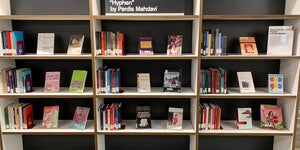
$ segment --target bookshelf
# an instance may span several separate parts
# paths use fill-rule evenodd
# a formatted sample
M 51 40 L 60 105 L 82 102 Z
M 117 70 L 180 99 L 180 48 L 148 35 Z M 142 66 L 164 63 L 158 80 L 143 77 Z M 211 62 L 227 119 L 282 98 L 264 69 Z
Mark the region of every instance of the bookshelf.
M 14 94 L 0 93 L 0 140 L 1 150 L 42 149 L 48 148 L 55 149 L 93 149 L 98 150 L 121 149 L 140 149 L 146 147 L 150 149 L 184 149 L 195 150 L 218 149 L 231 149 L 233 144 L 238 149 L 270 149 L 277 150 L 286 149 L 293 150 L 296 139 L 297 119 L 299 93 L 300 51 L 299 47 L 300 9 L 300 2 L 289 0 L 276 1 L 268 0 L 253 0 L 248 2 L 237 0 L 185 0 L 185 15 L 122 15 L 110 16 L 104 15 L 104 0 L 88 0 L 84 1 L 72 0 L 65 1 L 29 0 L 25 3 L 20 0 L 0 0 L 0 30 L 24 30 L 26 55 L 16 56 L 0 56 L 0 69 L 10 66 L 17 67 L 32 67 L 34 91 L 30 93 Z M 295 25 L 294 55 L 290 56 L 272 56 L 266 55 L 267 41 L 267 27 L 271 25 Z M 4 118 L 2 110 L 7 105 L 16 101 L 33 103 L 36 127 L 28 130 L 10 129 L 4 129 Z M 228 85 L 229 94 L 200 94 L 199 89 L 200 80 L 198 75 L 201 68 L 224 66 L 228 71 L 229 78 Z M 125 56 L 108 56 L 96 55 L 95 31 L 122 31 L 125 35 Z M 212 29 L 220 27 L 222 32 L 229 37 L 227 55 L 221 56 L 200 56 L 202 30 Z M 104 66 L 121 68 L 122 88 L 125 93 L 115 94 L 98 94 L 96 69 Z M 98 108 L 101 103 L 122 103 L 125 129 L 116 131 L 100 130 L 100 118 Z M 279 104 L 283 106 L 285 130 L 268 130 L 259 128 L 259 107 L 261 103 L 274 104 Z M 223 130 L 198 130 L 199 112 L 198 105 L 202 102 L 219 104 L 222 109 L 222 122 Z M 168 93 L 162 92 L 163 71 L 170 68 L 182 68 L 182 91 L 178 93 Z M 55 32 L 55 55 L 36 55 L 37 35 L 41 32 Z M 41 129 L 43 105 L 60 105 L 59 125 L 58 129 Z M 235 111 L 236 107 L 251 107 L 253 111 L 253 130 L 239 130 L 235 128 Z M 135 107 L 140 105 L 150 105 L 152 110 L 152 129 L 135 129 Z M 184 117 L 183 130 L 174 130 L 166 129 L 167 108 L 171 106 L 184 108 Z M 239 92 L 236 80 L 236 72 L 240 70 L 252 71 L 256 92 L 251 94 L 243 94 Z M 68 89 L 73 69 L 80 69 L 89 70 L 84 93 L 69 93 Z M 61 71 L 61 89 L 59 93 L 43 93 L 45 71 L 56 70 Z M 271 94 L 266 91 L 267 73 L 282 73 L 285 77 L 285 94 Z M 74 111 L 76 106 L 86 106 L 91 108 L 87 125 L 85 130 L 75 130 L 70 127 Z M 239 52 L 238 36 L 255 36 L 258 48 L 259 56 L 241 56 Z M 169 34 L 184 34 L 183 52 L 181 56 L 166 56 L 167 38 Z M 82 55 L 66 55 L 69 38 L 71 34 L 84 34 L 85 38 Z M 149 36 L 153 38 L 154 55 L 148 56 L 142 56 L 138 54 L 137 40 L 142 36 Z M 138 93 L 136 86 L 136 73 L 149 72 L 151 77 L 151 93 Z

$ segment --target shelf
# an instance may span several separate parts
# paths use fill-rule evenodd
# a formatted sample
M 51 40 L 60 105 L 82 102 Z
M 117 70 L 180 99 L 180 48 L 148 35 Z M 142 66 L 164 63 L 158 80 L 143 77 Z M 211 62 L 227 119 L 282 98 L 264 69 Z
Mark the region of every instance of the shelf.
M 93 19 L 110 20 L 144 20 L 162 20 L 160 21 L 169 20 L 196 20 L 200 18 L 200 16 L 196 15 L 147 15 L 143 14 L 139 15 L 129 15 L 123 14 L 125 15 L 115 15 L 111 16 L 101 15 L 97 15 L 93 16 Z
M 95 56 L 96 59 L 111 60 L 184 60 L 197 59 L 198 57 L 197 55 L 193 54 L 183 54 L 179 56 L 175 55 L 160 54 L 150 55 L 144 56 L 146 55 L 132 54 L 127 54 L 129 55 L 119 56 L 105 56 L 99 55 Z
M 4 134 L 13 134 L 32 135 L 93 135 L 95 131 L 94 130 L 94 121 L 92 120 L 88 120 L 86 125 L 86 129 L 84 130 L 72 129 L 71 126 L 72 120 L 59 120 L 58 123 L 58 128 L 56 128 L 46 129 L 42 128 L 42 120 L 34 120 L 34 122 L 36 125 L 31 129 L 5 129 L 1 132 Z
M 203 20 L 279 20 L 296 19 L 300 19 L 300 15 L 203 15 Z
M 298 96 L 295 94 L 290 93 L 276 94 L 268 93 L 268 89 L 266 88 L 255 88 L 256 93 L 240 93 L 239 88 L 228 88 L 227 90 L 229 94 L 200 94 L 200 98 L 246 98 L 253 98 L 257 99 L 258 98 L 269 98 L 267 99 L 274 98 L 295 98 Z
M 84 92 L 82 93 L 75 93 L 69 92 L 69 87 L 60 87 L 60 92 L 50 93 L 45 93 L 43 87 L 33 87 L 33 90 L 35 91 L 28 93 L 4 93 L 6 94 L 1 93 L 0 96 L 0 97 L 7 98 L 93 98 L 93 91 L 92 87 L 85 87 Z
M 125 91 L 122 93 L 114 94 L 110 93 L 106 94 L 106 93 L 97 94 L 97 97 L 100 98 L 196 98 L 196 94 L 191 88 L 187 87 L 182 87 L 182 89 L 180 93 L 176 92 L 165 92 L 161 91 L 164 89 L 161 87 L 151 87 L 151 93 L 138 93 L 136 87 L 124 87 L 120 88 Z
M 203 60 L 234 60 L 232 59 L 237 60 L 273 60 L 290 59 L 300 59 L 300 56 L 284 56 L 272 55 L 260 54 L 256 56 L 248 56 L 237 54 L 235 55 L 231 54 L 233 55 L 228 54 L 230 55 L 218 56 L 201 56 L 199 57 Z
M 189 120 L 183 120 L 183 129 L 181 130 L 170 129 L 166 129 L 167 124 L 167 120 L 151 120 L 151 122 L 152 128 L 142 129 L 136 129 L 136 121 L 134 120 L 123 120 L 123 124 L 127 125 L 126 126 L 124 130 L 117 130 L 113 131 L 107 130 L 101 130 L 97 133 L 101 134 L 120 135 L 164 135 L 188 135 L 195 134 L 195 130 Z
M 253 121 L 252 129 L 237 129 L 236 126 L 235 121 L 223 121 L 222 120 L 221 125 L 223 128 L 222 130 L 200 130 L 199 133 L 201 135 L 208 135 L 227 136 L 293 136 L 293 132 L 286 129 L 280 130 L 264 129 L 260 128 L 260 122 L 258 121 Z
M 77 60 L 79 59 L 81 60 L 92 59 L 92 55 L 90 54 L 73 55 L 62 54 L 46 55 L 29 54 L 25 54 L 27 55 L 23 55 L 7 56 L 0 56 L 0 59 L 40 59 L 38 60 L 46 59 L 44 60 L 53 59 L 68 59 L 72 60 L 77 59 Z
M 17 20 L 90 20 L 90 16 L 88 15 L 0 15 L 0 19 Z

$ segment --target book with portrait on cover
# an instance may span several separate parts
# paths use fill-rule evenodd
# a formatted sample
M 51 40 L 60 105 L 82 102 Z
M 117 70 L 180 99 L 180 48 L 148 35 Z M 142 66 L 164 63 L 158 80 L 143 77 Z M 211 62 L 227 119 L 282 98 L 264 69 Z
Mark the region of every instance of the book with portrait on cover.
M 80 55 L 82 51 L 82 48 L 84 40 L 84 35 L 71 35 L 68 48 L 67 53 L 67 54 L 74 55 Z
M 81 130 L 85 129 L 86 123 L 87 123 L 87 119 L 89 114 L 90 108 L 86 107 L 77 106 L 74 114 L 73 120 L 71 126 L 72 128 Z
M 183 108 L 181 108 L 169 107 L 168 112 L 167 128 L 168 129 L 180 129 L 180 130 L 182 129 L 183 121 Z

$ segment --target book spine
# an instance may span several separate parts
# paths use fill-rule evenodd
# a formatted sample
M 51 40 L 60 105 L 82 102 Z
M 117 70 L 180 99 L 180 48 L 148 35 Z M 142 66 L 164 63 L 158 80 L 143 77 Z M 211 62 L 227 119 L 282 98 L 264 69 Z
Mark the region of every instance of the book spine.
M 124 33 L 118 33 L 118 55 L 123 56 L 124 54 Z
M 10 128 L 9 123 L 9 114 L 8 107 L 7 105 L 4 109 L 5 123 L 5 129 L 9 129 Z
M 96 55 L 101 55 L 101 44 L 100 46 L 101 42 L 101 37 L 100 39 L 101 35 L 100 37 L 101 32 L 100 31 L 96 31 L 95 34 L 95 43 L 96 51 Z
M 101 31 L 101 53 L 102 55 L 106 55 L 106 52 L 105 54 L 106 50 L 106 35 L 105 31 Z
M 209 70 L 206 70 L 207 80 L 207 93 L 211 94 L 211 88 L 212 90 L 211 85 L 211 74 Z
M 218 43 L 217 56 L 221 56 L 222 54 L 222 33 L 220 32 L 217 38 L 218 38 Z
M 227 36 L 222 36 L 222 37 L 221 41 L 222 39 L 221 47 L 222 51 L 222 55 L 226 55 L 227 51 Z

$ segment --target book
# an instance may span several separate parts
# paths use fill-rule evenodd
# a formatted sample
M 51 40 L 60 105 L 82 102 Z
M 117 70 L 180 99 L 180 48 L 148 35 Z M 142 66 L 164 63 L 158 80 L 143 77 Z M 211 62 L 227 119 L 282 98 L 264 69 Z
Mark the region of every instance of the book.
M 38 33 L 37 48 L 37 55 L 43 55 L 48 54 L 53 55 L 54 53 L 54 45 L 55 33 Z
M 260 107 L 260 116 L 261 126 L 262 128 L 277 129 L 283 129 L 283 121 L 282 110 L 282 106 L 278 105 L 261 104 Z
M 268 74 L 268 92 L 271 93 L 283 93 L 284 91 L 283 79 L 283 75 L 281 74 Z
M 90 110 L 91 109 L 87 107 L 83 107 L 77 106 L 74 114 L 73 120 L 71 124 L 71 126 L 72 128 L 81 130 L 85 129 L 86 124 L 88 116 Z
M 241 50 L 241 54 L 244 55 L 258 55 L 258 52 L 256 44 L 255 39 L 254 37 L 239 37 L 240 46 Z
M 252 129 L 252 109 L 250 108 L 237 108 L 237 128 L 240 129 Z
M 252 73 L 248 71 L 244 71 L 246 72 L 237 72 L 238 81 L 240 90 L 240 93 L 254 93 L 255 91 L 254 83 L 253 82 Z
M 150 76 L 150 74 L 148 73 L 138 73 L 137 76 L 137 91 L 140 92 L 151 92 Z
M 42 124 L 42 128 L 57 128 L 58 126 L 58 122 L 59 110 L 59 106 L 44 106 L 43 117 Z
M 167 128 L 168 129 L 180 129 L 180 130 L 182 129 L 183 121 L 183 108 L 181 108 L 169 107 L 168 112 Z
M 24 36 L 23 31 L 11 31 L 12 41 L 11 40 L 12 44 L 11 43 L 12 47 L 12 54 L 15 55 L 24 55 L 25 53 L 24 38 Z
M 45 92 L 59 92 L 60 86 L 60 72 L 58 71 L 53 71 L 51 72 L 46 72 L 45 79 L 44 93 Z
M 82 93 L 84 90 L 85 84 L 87 73 L 87 71 L 85 70 L 73 70 L 71 81 L 69 89 L 70 92 L 77 92 Z
M 80 55 L 82 51 L 83 41 L 84 43 L 84 35 L 71 35 L 68 48 L 67 53 L 67 54 L 76 55 Z
M 154 54 L 153 49 L 152 42 L 152 38 L 150 37 L 140 37 L 139 40 L 139 54 L 142 55 L 152 55 Z
M 168 55 L 181 55 L 182 53 L 182 47 L 183 39 L 183 35 L 169 35 L 168 38 L 167 54 Z
M 136 128 L 151 128 L 151 112 L 150 114 L 151 109 L 150 106 L 137 106 L 136 109 Z
M 268 55 L 292 55 L 293 49 L 294 33 L 295 27 L 293 26 L 269 26 L 268 35 L 267 54 Z
M 29 129 L 33 128 L 34 124 L 33 115 L 33 109 L 32 104 L 27 104 L 29 105 L 24 105 L 26 106 L 22 107 L 23 117 L 23 129 Z
M 23 92 L 20 93 L 26 93 L 31 92 L 33 91 L 32 86 L 32 74 L 30 69 L 24 69 L 26 70 L 22 70 L 22 79 L 23 87 L 22 85 Z
M 179 69 L 168 69 L 164 71 L 164 75 L 163 90 L 165 92 L 180 92 L 181 88 L 181 70 Z

